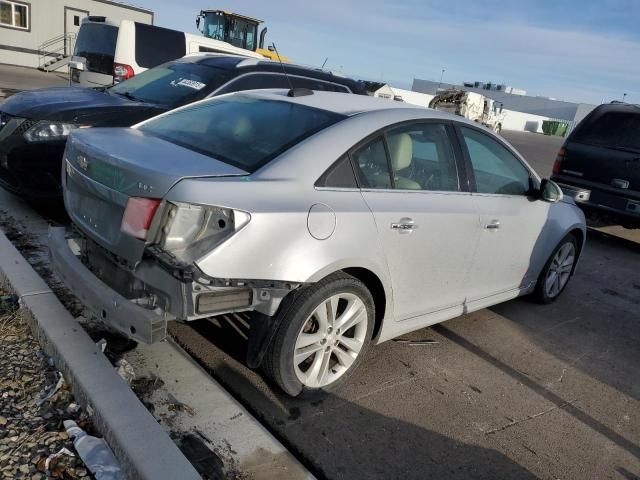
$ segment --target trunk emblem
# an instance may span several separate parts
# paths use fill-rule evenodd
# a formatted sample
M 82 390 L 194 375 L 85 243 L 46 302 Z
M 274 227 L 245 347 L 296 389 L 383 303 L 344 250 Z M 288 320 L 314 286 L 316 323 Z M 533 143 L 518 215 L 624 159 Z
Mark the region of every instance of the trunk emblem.
M 138 189 L 142 191 L 151 193 L 153 186 L 145 184 L 141 182 L 138 182 L 137 187 Z
M 88 159 L 83 155 L 78 155 L 76 158 L 77 162 L 79 167 L 86 171 L 88 168 Z

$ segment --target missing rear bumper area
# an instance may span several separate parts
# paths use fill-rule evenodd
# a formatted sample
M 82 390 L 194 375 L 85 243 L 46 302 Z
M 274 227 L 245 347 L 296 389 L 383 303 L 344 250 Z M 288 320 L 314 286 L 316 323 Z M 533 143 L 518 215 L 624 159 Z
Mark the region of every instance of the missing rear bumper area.
M 67 239 L 65 228 L 51 227 L 49 231 L 49 247 L 53 264 L 64 282 L 94 315 L 105 323 L 131 338 L 146 343 L 152 343 L 163 340 L 166 336 L 167 322 L 175 319 L 188 321 L 220 314 L 255 310 L 272 317 L 284 296 L 300 284 L 251 280 L 232 280 L 207 277 L 200 274 L 188 280 L 167 268 L 155 256 L 146 256 L 132 269 L 121 262 L 109 252 L 91 240 L 79 234 Z

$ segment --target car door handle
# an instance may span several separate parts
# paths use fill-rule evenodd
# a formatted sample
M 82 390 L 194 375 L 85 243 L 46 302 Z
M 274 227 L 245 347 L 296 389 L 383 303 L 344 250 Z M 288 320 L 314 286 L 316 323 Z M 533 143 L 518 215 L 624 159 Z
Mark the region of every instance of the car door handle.
M 484 228 L 488 230 L 498 230 L 500 227 L 500 221 L 498 220 L 493 220 L 487 224 L 484 225 Z
M 396 230 L 402 233 L 410 233 L 418 227 L 412 219 L 408 218 L 403 218 L 397 223 L 391 223 L 390 229 Z

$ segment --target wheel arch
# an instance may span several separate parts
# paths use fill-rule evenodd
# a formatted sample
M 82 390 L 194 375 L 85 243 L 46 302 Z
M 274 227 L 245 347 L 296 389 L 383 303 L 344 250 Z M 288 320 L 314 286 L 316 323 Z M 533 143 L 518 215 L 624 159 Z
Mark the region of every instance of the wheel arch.
M 393 294 L 389 278 L 386 274 L 386 268 L 374 263 L 360 259 L 360 261 L 348 261 L 338 262 L 327 267 L 316 273 L 308 279 L 308 283 L 315 283 L 332 274 L 340 271 L 348 274 L 356 278 L 364 283 L 371 293 L 374 299 L 375 313 L 375 320 L 372 341 L 377 341 L 385 319 L 393 317 Z
M 582 228 L 576 226 L 568 230 L 565 236 L 572 234 L 576 239 L 578 243 L 578 253 L 577 258 L 573 265 L 572 276 L 575 271 L 582 254 L 586 240 L 586 231 Z
M 373 271 L 360 267 L 349 267 L 341 270 L 359 280 L 367 287 L 373 297 L 375 310 L 374 325 L 372 336 L 373 342 L 377 339 L 383 323 L 387 309 L 387 297 L 383 283 Z

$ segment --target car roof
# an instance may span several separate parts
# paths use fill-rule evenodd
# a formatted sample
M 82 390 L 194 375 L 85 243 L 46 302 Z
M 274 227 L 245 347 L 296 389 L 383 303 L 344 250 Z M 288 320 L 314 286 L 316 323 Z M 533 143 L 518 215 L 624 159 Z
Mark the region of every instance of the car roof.
M 283 101 L 320 109 L 347 116 L 351 116 L 362 113 L 398 109 L 424 113 L 424 118 L 433 118 L 463 120 L 461 117 L 419 106 L 366 95 L 355 95 L 337 92 L 315 91 L 312 94 L 292 97 L 288 96 L 289 90 L 283 89 L 267 89 L 237 92 L 238 95 L 243 95 L 261 99 Z
M 607 112 L 621 112 L 640 113 L 640 105 L 617 101 L 610 102 L 612 103 L 598 105 L 593 111 L 594 112 L 602 113 Z
M 283 69 L 288 74 L 306 76 L 341 84 L 351 87 L 352 92 L 358 90 L 358 93 L 364 93 L 364 83 L 345 76 L 336 74 L 330 71 L 318 68 L 289 63 L 282 63 L 265 58 L 261 59 L 237 55 L 213 53 L 194 53 L 186 56 L 178 61 L 182 61 L 232 70 L 238 68 L 238 74 L 242 73 L 257 72 L 273 72 L 282 73 Z

